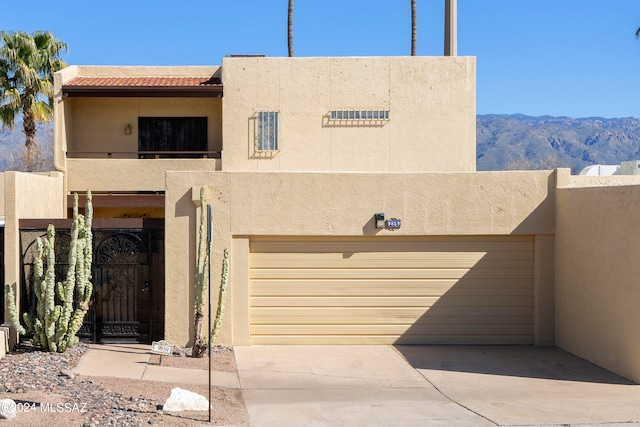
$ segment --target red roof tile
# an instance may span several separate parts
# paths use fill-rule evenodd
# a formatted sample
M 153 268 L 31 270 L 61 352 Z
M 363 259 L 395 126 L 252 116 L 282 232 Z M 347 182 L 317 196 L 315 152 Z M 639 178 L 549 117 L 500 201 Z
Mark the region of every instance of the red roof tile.
M 209 78 L 197 77 L 77 77 L 64 85 L 70 87 L 76 86 L 89 87 L 111 87 L 115 88 L 130 87 L 148 87 L 152 88 L 173 87 L 195 87 L 216 84 L 220 84 L 220 82 Z

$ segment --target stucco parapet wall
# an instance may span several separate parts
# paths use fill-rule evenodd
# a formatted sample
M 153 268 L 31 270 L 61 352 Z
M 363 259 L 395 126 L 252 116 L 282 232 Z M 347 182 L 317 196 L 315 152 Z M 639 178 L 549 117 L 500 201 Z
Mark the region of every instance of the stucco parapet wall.
M 377 62 L 400 63 L 408 61 L 416 62 L 453 63 L 475 63 L 476 56 L 377 56 L 369 56 L 309 57 L 275 57 L 253 56 L 241 57 L 225 57 L 222 61 L 222 67 L 230 61 L 237 62 L 281 62 L 285 63 L 298 62 L 328 62 L 341 64 L 357 61 L 367 62 L 372 63 Z
M 598 176 L 588 176 L 572 175 L 570 169 L 562 168 L 557 170 L 557 189 L 578 188 L 600 187 L 623 186 L 627 186 L 640 185 L 640 175 L 636 176 L 632 175 Z
M 68 178 L 67 185 L 69 191 L 86 191 L 87 187 L 94 191 L 165 191 L 165 171 L 194 171 L 205 170 L 209 171 L 221 169 L 221 159 L 110 159 L 67 159 Z
M 640 176 L 630 176 L 572 176 L 570 180 L 568 188 L 604 187 L 621 186 L 640 185 Z
M 229 232 L 233 235 L 268 235 L 349 236 L 377 235 L 381 236 L 542 234 L 551 235 L 555 233 L 555 178 L 553 170 L 520 172 L 444 173 L 311 173 L 227 172 L 209 173 L 185 172 L 183 177 L 179 172 L 167 172 L 167 188 L 193 199 L 193 187 L 204 185 L 230 212 Z M 388 218 L 396 217 L 402 220 L 402 228 L 396 231 L 374 229 L 373 215 L 381 211 Z

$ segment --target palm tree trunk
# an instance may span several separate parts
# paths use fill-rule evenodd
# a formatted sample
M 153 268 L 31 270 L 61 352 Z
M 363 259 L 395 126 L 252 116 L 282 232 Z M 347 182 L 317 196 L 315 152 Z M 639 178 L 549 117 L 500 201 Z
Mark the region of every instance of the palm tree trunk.
M 411 56 L 416 56 L 416 43 L 417 23 L 416 4 L 416 0 L 411 0 Z
M 23 131 L 25 135 L 25 146 L 27 150 L 26 165 L 25 165 L 27 172 L 33 172 L 35 169 L 35 152 L 37 148 L 35 139 L 36 127 L 34 114 L 31 106 L 28 102 L 23 105 Z
M 294 57 L 293 34 L 293 22 L 294 4 L 294 0 L 289 0 L 288 3 L 288 57 Z

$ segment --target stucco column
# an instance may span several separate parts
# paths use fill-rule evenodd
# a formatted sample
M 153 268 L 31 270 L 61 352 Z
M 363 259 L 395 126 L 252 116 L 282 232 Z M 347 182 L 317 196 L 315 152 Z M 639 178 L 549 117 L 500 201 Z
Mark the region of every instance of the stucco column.
M 534 258 L 534 344 L 537 346 L 551 346 L 555 345 L 555 237 L 552 235 L 535 235 Z
M 249 280 L 250 282 L 249 273 L 250 269 L 249 260 L 249 238 L 246 236 L 235 236 L 232 241 L 231 245 L 233 258 L 233 263 L 231 263 L 231 274 L 233 278 L 232 294 L 233 340 L 233 345 L 250 345 L 250 316 L 249 303 L 250 299 Z
M 445 21 L 444 26 L 445 30 L 444 39 L 444 56 L 457 56 L 457 0 L 445 0 Z
M 10 284 L 14 287 L 16 297 L 16 301 L 20 301 L 20 268 L 19 255 L 20 251 L 19 246 L 19 228 L 18 219 L 16 213 L 16 197 L 16 172 L 5 172 L 4 188 L 5 204 L 4 208 L 5 212 L 4 260 L 5 276 L 5 283 Z M 3 308 L 5 321 L 9 321 L 9 314 L 5 304 Z M 4 291 L 4 282 L 3 285 L 3 293 Z M 18 307 L 17 302 L 14 302 Z

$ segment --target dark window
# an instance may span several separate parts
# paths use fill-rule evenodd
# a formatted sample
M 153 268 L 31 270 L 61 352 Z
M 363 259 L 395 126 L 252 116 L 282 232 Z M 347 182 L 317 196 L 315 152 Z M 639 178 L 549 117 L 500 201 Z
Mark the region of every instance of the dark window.
M 198 157 L 202 157 L 202 153 L 198 154 L 180 153 L 181 152 L 197 151 L 204 152 L 208 150 L 207 139 L 207 117 L 140 117 L 138 125 L 139 135 L 138 151 L 163 152 L 180 152 L 172 154 L 171 153 L 161 154 L 160 157 L 184 158 Z M 151 153 L 146 154 L 142 153 L 139 157 L 153 157 L 156 155 Z

